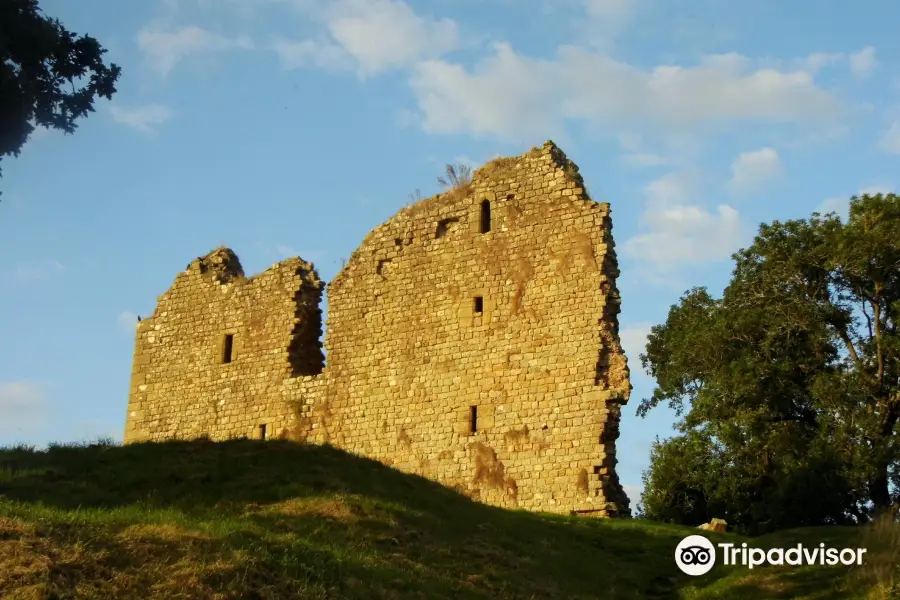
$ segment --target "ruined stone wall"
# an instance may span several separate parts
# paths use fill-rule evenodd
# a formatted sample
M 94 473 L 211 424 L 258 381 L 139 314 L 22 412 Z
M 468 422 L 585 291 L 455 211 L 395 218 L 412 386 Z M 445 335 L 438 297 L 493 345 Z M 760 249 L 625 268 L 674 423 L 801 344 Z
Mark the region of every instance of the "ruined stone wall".
M 233 436 L 266 437 L 279 436 L 295 424 L 296 413 L 281 397 L 285 379 L 308 379 L 322 370 L 320 298 L 323 286 L 310 264 L 295 258 L 281 263 L 255 277 L 246 279 L 236 255 L 223 247 L 191 263 L 159 301 L 154 315 L 138 323 L 138 327 L 124 442 L 207 436 L 217 440 Z
M 325 442 L 443 482 L 486 502 L 504 506 L 601 516 L 628 513 L 628 503 L 614 472 L 620 408 L 630 393 L 627 364 L 618 339 L 617 268 L 608 205 L 590 201 L 576 166 L 550 142 L 522 157 L 495 160 L 476 172 L 472 184 L 409 206 L 370 233 L 329 287 L 328 364 L 320 375 L 321 355 L 316 334 L 320 285 L 310 265 L 293 259 L 249 281 L 237 275 L 232 283 L 213 282 L 196 261 L 160 301 L 155 317 L 140 324 L 126 440 L 171 437 L 253 435 L 261 421 L 271 422 L 270 431 L 318 443 Z M 226 329 L 236 332 L 237 358 L 232 366 L 218 364 L 219 340 Z
M 328 362 L 320 395 L 310 395 L 304 415 L 311 440 L 333 444 L 451 485 L 492 504 L 555 511 L 605 511 L 607 502 L 617 502 L 617 511 L 627 511 L 627 502 L 615 477 L 614 439 L 617 435 L 620 405 L 630 394 L 627 368 L 617 335 L 618 294 L 614 284 L 617 271 L 608 206 L 588 199 L 578 169 L 551 143 L 520 158 L 500 159 L 477 171 L 473 185 L 408 207 L 369 235 L 328 289 L 330 306 L 326 342 Z M 489 231 L 482 234 L 483 206 L 489 206 Z

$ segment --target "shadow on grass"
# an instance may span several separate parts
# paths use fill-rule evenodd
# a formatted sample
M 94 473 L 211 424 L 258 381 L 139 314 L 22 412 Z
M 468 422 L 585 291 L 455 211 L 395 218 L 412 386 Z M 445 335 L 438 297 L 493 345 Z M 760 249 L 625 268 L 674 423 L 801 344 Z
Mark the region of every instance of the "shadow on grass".
M 90 549 L 96 563 L 86 571 L 134 573 L 133 580 L 118 578 L 120 589 L 96 582 L 96 594 L 83 593 L 86 583 L 80 579 L 79 598 L 123 598 L 134 592 L 145 598 L 171 597 L 173 584 L 184 598 L 211 598 L 214 590 L 224 598 L 675 598 L 681 590 L 692 596 L 707 587 L 711 594 L 733 574 L 720 568 L 697 580 L 683 575 L 673 563 L 674 546 L 691 530 L 636 520 L 591 520 L 506 510 L 481 504 L 439 484 L 330 447 L 279 441 L 236 440 L 223 442 L 202 441 L 54 447 L 43 453 L 25 449 L 0 450 L 0 516 L 35 525 L 34 539 Z M 749 597 L 772 597 L 759 582 L 734 582 Z M 57 583 L 59 598 L 72 591 L 65 576 L 39 575 Z M 6 593 L 0 576 L 0 596 Z

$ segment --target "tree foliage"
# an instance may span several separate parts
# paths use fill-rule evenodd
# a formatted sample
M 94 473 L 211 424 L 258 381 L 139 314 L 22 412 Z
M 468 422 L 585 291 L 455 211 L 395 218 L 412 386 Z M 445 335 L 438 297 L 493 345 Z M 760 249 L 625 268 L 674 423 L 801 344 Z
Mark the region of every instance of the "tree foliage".
M 115 84 L 120 74 L 120 67 L 111 63 L 108 67 L 102 60 L 105 50 L 93 37 L 77 35 L 69 31 L 57 20 L 45 16 L 35 0 L 3 0 L 0 4 L 0 112 L 0 160 L 8 155 L 18 156 L 27 139 L 37 126 L 61 130 L 66 133 L 75 133 L 76 121 L 94 110 L 93 105 L 95 97 L 111 98 L 116 91 Z
M 651 397 L 640 403 L 639 415 L 666 401 L 680 416 L 678 437 L 654 444 L 651 466 L 645 477 L 644 513 L 651 518 L 688 523 L 719 516 L 750 531 L 796 526 L 866 520 L 873 509 L 884 509 L 896 501 L 899 453 L 897 439 L 900 414 L 900 333 L 897 328 L 900 311 L 900 198 L 894 194 L 852 197 L 846 224 L 833 214 L 762 225 L 752 245 L 734 255 L 735 269 L 722 298 L 713 298 L 704 288 L 689 290 L 670 311 L 666 322 L 653 328 L 641 362 L 658 383 Z

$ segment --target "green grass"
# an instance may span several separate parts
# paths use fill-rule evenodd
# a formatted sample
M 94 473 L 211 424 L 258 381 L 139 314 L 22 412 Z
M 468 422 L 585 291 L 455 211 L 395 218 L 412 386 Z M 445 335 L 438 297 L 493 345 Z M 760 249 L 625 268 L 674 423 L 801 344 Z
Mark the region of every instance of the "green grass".
M 886 532 L 896 536 L 900 529 L 896 523 L 881 521 L 874 526 L 862 528 L 842 527 L 813 527 L 777 532 L 747 541 L 754 546 L 765 549 L 795 547 L 799 543 L 810 550 L 824 543 L 827 547 L 844 548 L 867 548 L 862 568 L 835 566 L 773 567 L 729 570 L 726 575 L 703 589 L 686 594 L 686 598 L 747 600 L 760 598 L 775 599 L 802 598 L 812 600 L 839 598 L 876 600 L 900 597 L 900 588 L 892 589 L 891 572 L 897 573 L 900 563 L 895 560 L 889 569 L 880 568 L 884 558 L 896 558 L 897 540 L 879 540 Z M 894 548 L 890 551 L 881 541 L 889 541 Z
M 846 567 L 742 570 L 719 566 L 699 579 L 682 575 L 673 562 L 674 549 L 680 539 L 697 530 L 638 520 L 596 520 L 505 510 L 480 504 L 435 483 L 329 447 L 274 441 L 237 440 L 217 443 L 201 441 L 156 444 L 55 446 L 44 452 L 22 447 L 0 450 L 0 598 L 18 600 L 147 598 L 151 599 L 414 598 L 604 598 L 876 598 L 893 567 L 866 576 Z M 861 531 L 836 529 L 793 531 L 813 546 L 830 536 L 847 546 Z M 745 540 L 737 536 L 719 534 L 718 539 Z

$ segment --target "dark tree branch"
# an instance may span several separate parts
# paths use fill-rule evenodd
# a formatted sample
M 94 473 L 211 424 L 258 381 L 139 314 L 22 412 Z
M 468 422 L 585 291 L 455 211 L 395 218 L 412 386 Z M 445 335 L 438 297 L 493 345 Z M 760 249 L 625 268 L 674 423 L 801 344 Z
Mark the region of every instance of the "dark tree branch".
M 120 67 L 112 63 L 107 66 L 102 59 L 105 49 L 92 37 L 77 35 L 69 31 L 57 20 L 45 16 L 35 0 L 1 0 L 0 5 L 0 160 L 7 156 L 17 156 L 37 125 L 73 134 L 79 119 L 94 111 L 94 99 L 100 97 L 110 99 L 116 91 L 115 84 L 121 73 Z

